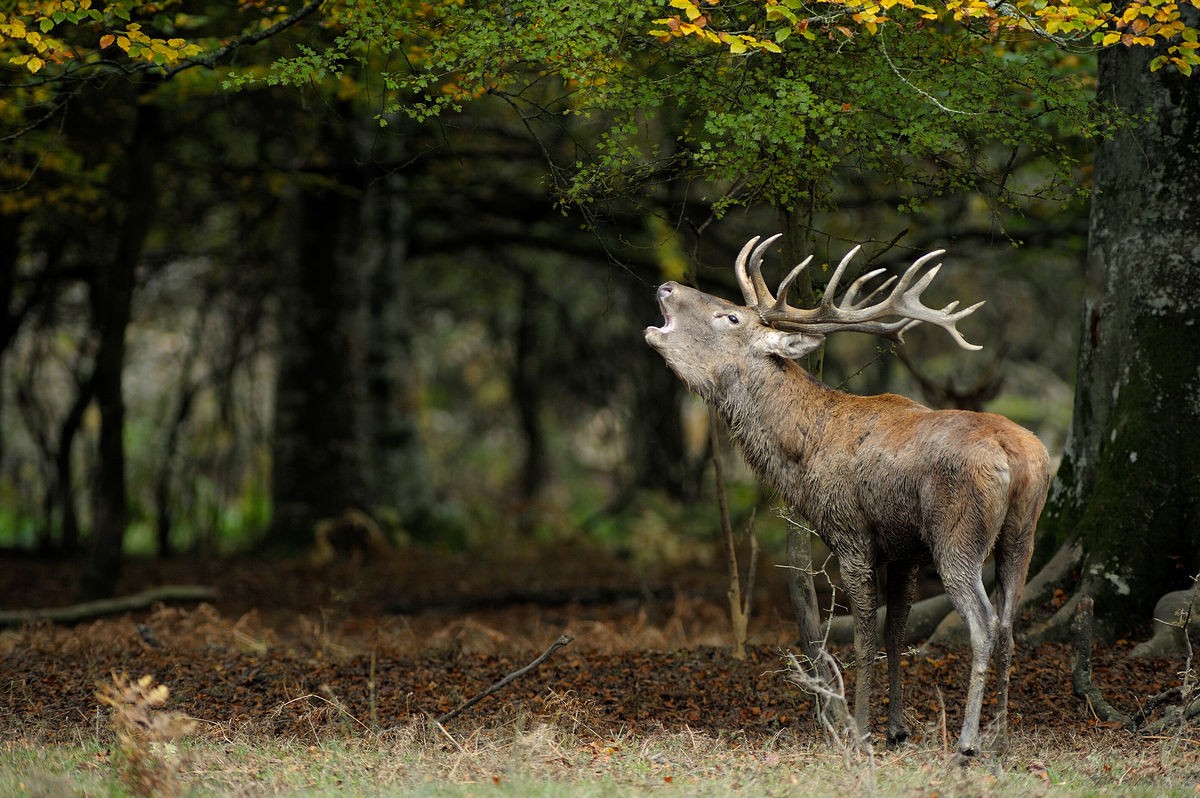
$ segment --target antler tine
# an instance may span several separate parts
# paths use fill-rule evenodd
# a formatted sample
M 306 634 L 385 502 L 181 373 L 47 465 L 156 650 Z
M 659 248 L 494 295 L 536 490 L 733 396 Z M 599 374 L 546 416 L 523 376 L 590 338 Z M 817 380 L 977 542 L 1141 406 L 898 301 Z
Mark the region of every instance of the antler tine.
M 756 292 L 747 272 L 747 262 L 750 253 L 759 240 L 760 236 L 755 236 L 746 242 L 736 258 L 734 266 L 735 276 L 744 296 L 745 301 L 750 304 L 756 300 Z
M 977 351 L 983 349 L 981 345 L 972 344 L 965 339 L 955 326 L 957 321 L 972 313 L 986 302 L 982 301 L 955 313 L 951 312 L 961 303 L 953 301 L 939 312 L 945 317 L 933 322 L 944 329 L 956 342 L 962 348 L 973 351 Z M 903 334 L 912 328 L 928 320 L 927 319 L 915 318 L 910 320 L 896 332 L 896 339 L 903 343 Z
M 919 324 L 923 323 L 923 319 L 916 318 L 908 321 L 897 333 L 897 339 L 902 342 L 903 333 Z M 957 300 L 954 300 L 940 310 L 941 314 L 948 314 L 954 310 L 961 303 Z
M 800 263 L 795 266 L 781 282 L 776 292 L 776 296 L 773 309 L 777 311 L 785 311 L 789 309 L 786 303 L 787 295 L 794 281 L 813 259 L 811 254 Z
M 861 248 L 861 245 L 857 245 L 845 254 L 826 286 L 820 305 L 824 308 L 828 308 L 832 306 L 838 284 L 840 279 L 849 263 Z
M 887 271 L 885 268 L 878 268 L 862 275 L 855 281 L 847 291 L 842 303 L 843 306 L 856 309 L 868 303 L 875 297 L 892 285 L 898 278 L 894 275 L 890 276 L 878 286 L 860 300 L 858 294 L 865 284 L 875 277 Z
M 783 235 L 779 233 L 769 237 L 759 243 L 759 237 L 754 237 L 748 241 L 739 254 L 735 262 L 735 273 L 747 304 L 752 307 L 758 307 L 774 300 L 761 272 L 763 258 L 768 248 Z

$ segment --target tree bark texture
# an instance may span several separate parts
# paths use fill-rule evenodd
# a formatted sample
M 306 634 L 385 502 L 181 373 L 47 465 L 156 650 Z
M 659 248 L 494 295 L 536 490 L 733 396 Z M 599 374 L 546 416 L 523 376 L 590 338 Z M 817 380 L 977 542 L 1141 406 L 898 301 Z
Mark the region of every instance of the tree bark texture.
M 404 178 L 394 172 L 367 181 L 362 198 L 360 223 L 344 243 L 356 259 L 362 266 L 367 287 L 365 364 L 366 400 L 364 429 L 368 464 L 367 485 L 370 501 L 376 510 L 382 508 L 408 527 L 423 525 L 433 503 L 424 446 L 419 433 L 418 398 L 420 384 L 414 365 L 414 331 L 420 317 L 415 312 L 411 286 L 415 281 L 408 259 L 408 226 L 410 217 Z
M 1096 153 L 1088 261 L 1101 296 L 1086 304 L 1080 347 L 1074 415 L 1063 458 L 1044 517 L 1039 560 L 1058 548 L 1078 541 L 1084 552 L 1079 590 L 1095 597 L 1098 634 L 1124 634 L 1148 624 L 1155 601 L 1166 591 L 1186 587 L 1200 563 L 1200 351 L 1197 340 L 1200 329 L 1200 82 L 1168 69 L 1149 72 L 1150 48 L 1111 47 L 1100 54 L 1099 96 L 1138 120 L 1101 143 Z
M 340 254 L 344 230 L 351 222 L 358 203 L 350 190 L 331 181 L 308 184 L 294 190 L 287 227 L 291 235 L 279 289 L 280 350 L 275 403 L 272 472 L 273 519 L 267 543 L 283 548 L 299 548 L 312 544 L 314 524 L 321 518 L 334 517 L 351 507 L 365 508 L 367 497 L 363 407 L 365 396 L 363 367 L 366 343 L 363 314 L 365 288 L 362 269 Z
M 431 496 L 417 427 L 416 398 L 417 383 L 411 357 L 412 320 L 406 261 L 406 213 L 401 178 L 387 175 L 374 180 L 356 169 L 340 181 L 305 181 L 293 194 L 288 253 L 279 289 L 281 346 L 277 381 L 272 476 L 273 516 L 268 546 L 297 549 L 312 544 L 315 522 L 340 515 L 349 508 L 388 515 L 403 523 L 419 522 L 429 510 Z

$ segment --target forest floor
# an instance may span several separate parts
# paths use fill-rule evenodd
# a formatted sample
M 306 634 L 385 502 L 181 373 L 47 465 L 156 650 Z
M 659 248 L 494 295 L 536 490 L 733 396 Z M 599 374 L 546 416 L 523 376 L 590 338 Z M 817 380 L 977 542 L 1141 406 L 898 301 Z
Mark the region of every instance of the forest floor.
M 965 694 L 968 656 L 959 650 L 911 651 L 903 660 L 909 721 L 916 735 L 908 746 L 863 760 L 830 744 L 813 721 L 812 702 L 783 675 L 795 634 L 780 573 L 768 565 L 760 576 L 748 658 L 730 658 L 725 574 L 711 564 L 655 570 L 597 552 L 555 551 L 482 557 L 413 548 L 367 564 L 353 558 L 318 567 L 305 562 L 192 559 L 129 563 L 121 592 L 166 584 L 206 584 L 219 591 L 212 603 L 168 606 L 66 626 L 38 623 L 0 631 L 0 792 L 110 794 L 115 772 L 112 721 L 95 694 L 115 674 L 152 677 L 170 690 L 164 709 L 197 719 L 190 764 L 179 766 L 179 782 L 198 794 L 285 794 L 344 790 L 355 781 L 344 771 L 376 773 L 370 788 L 384 794 L 468 794 L 481 783 L 522 785 L 516 794 L 536 794 L 530 784 L 550 783 L 579 794 L 605 784 L 598 794 L 636 793 L 676 782 L 714 786 L 713 793 L 821 792 L 868 788 L 914 794 L 1128 794 L 1193 794 L 1200 789 L 1200 745 L 1192 728 L 1169 738 L 1146 739 L 1097 721 L 1072 691 L 1069 647 L 1064 644 L 1018 645 L 1012 684 L 1009 751 L 968 769 L 949 766 Z M 1095 650 L 1094 681 L 1116 707 L 1132 714 L 1147 698 L 1180 683 L 1184 661 L 1128 658 L 1132 641 Z M 0 558 L 0 609 L 70 604 L 76 566 L 10 556 Z M 527 663 L 565 633 L 574 639 L 542 664 L 451 720 L 434 721 Z M 126 770 L 117 793 L 144 791 Z M 885 705 L 878 701 L 876 730 L 882 734 Z M 821 772 L 805 770 L 813 762 L 831 763 Z M 881 662 L 875 684 L 887 684 Z M 269 773 L 292 770 L 280 783 Z

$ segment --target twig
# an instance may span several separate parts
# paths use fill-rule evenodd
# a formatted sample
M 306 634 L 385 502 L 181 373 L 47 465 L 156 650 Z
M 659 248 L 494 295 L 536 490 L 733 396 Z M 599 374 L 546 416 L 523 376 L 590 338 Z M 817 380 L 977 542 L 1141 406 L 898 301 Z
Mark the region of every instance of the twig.
M 723 465 L 720 449 L 718 417 L 715 411 L 710 410 L 711 445 L 715 484 L 724 547 L 728 571 L 729 585 L 727 592 L 733 636 L 732 656 L 737 660 L 745 659 L 748 628 L 752 607 L 752 593 L 754 574 L 758 558 L 758 547 L 753 526 L 755 518 L 752 514 L 748 527 L 751 545 L 750 564 L 746 590 L 743 592 L 733 530 L 726 495 Z
M 310 693 L 292 698 L 275 708 L 273 714 L 280 714 L 286 708 L 293 704 L 311 699 L 315 699 L 324 703 L 335 710 L 343 718 L 343 722 L 348 726 L 350 721 L 356 724 L 369 734 L 375 737 L 379 736 L 378 732 L 374 731 L 361 720 L 345 708 L 330 689 L 326 687 L 329 697 L 314 693 Z
M 470 699 L 457 708 L 440 716 L 436 721 L 439 726 L 451 720 L 489 696 L 501 690 L 509 684 L 537 667 L 548 658 L 557 650 L 573 641 L 574 637 L 564 633 L 540 655 L 527 665 L 507 675 L 476 696 Z
M 808 667 L 793 653 L 787 653 L 788 670 L 787 678 L 802 690 L 812 695 L 822 710 L 818 712 L 818 716 L 832 744 L 844 752 L 854 749 L 871 754 L 870 740 L 860 736 L 846 700 L 844 679 L 836 661 L 826 648 L 822 647 L 817 650 L 818 658 L 808 660 Z

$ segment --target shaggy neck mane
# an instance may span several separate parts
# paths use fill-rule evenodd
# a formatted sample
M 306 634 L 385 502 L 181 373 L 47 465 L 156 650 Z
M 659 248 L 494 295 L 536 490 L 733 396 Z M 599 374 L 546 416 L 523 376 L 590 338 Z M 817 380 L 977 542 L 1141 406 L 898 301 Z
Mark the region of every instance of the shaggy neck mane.
M 782 358 L 772 358 L 768 361 L 757 361 L 749 368 L 739 369 L 715 390 L 714 403 L 748 462 L 762 479 L 796 498 L 796 477 L 807 467 L 811 453 L 822 435 L 826 414 L 824 410 L 837 392 L 820 383 L 796 363 Z

